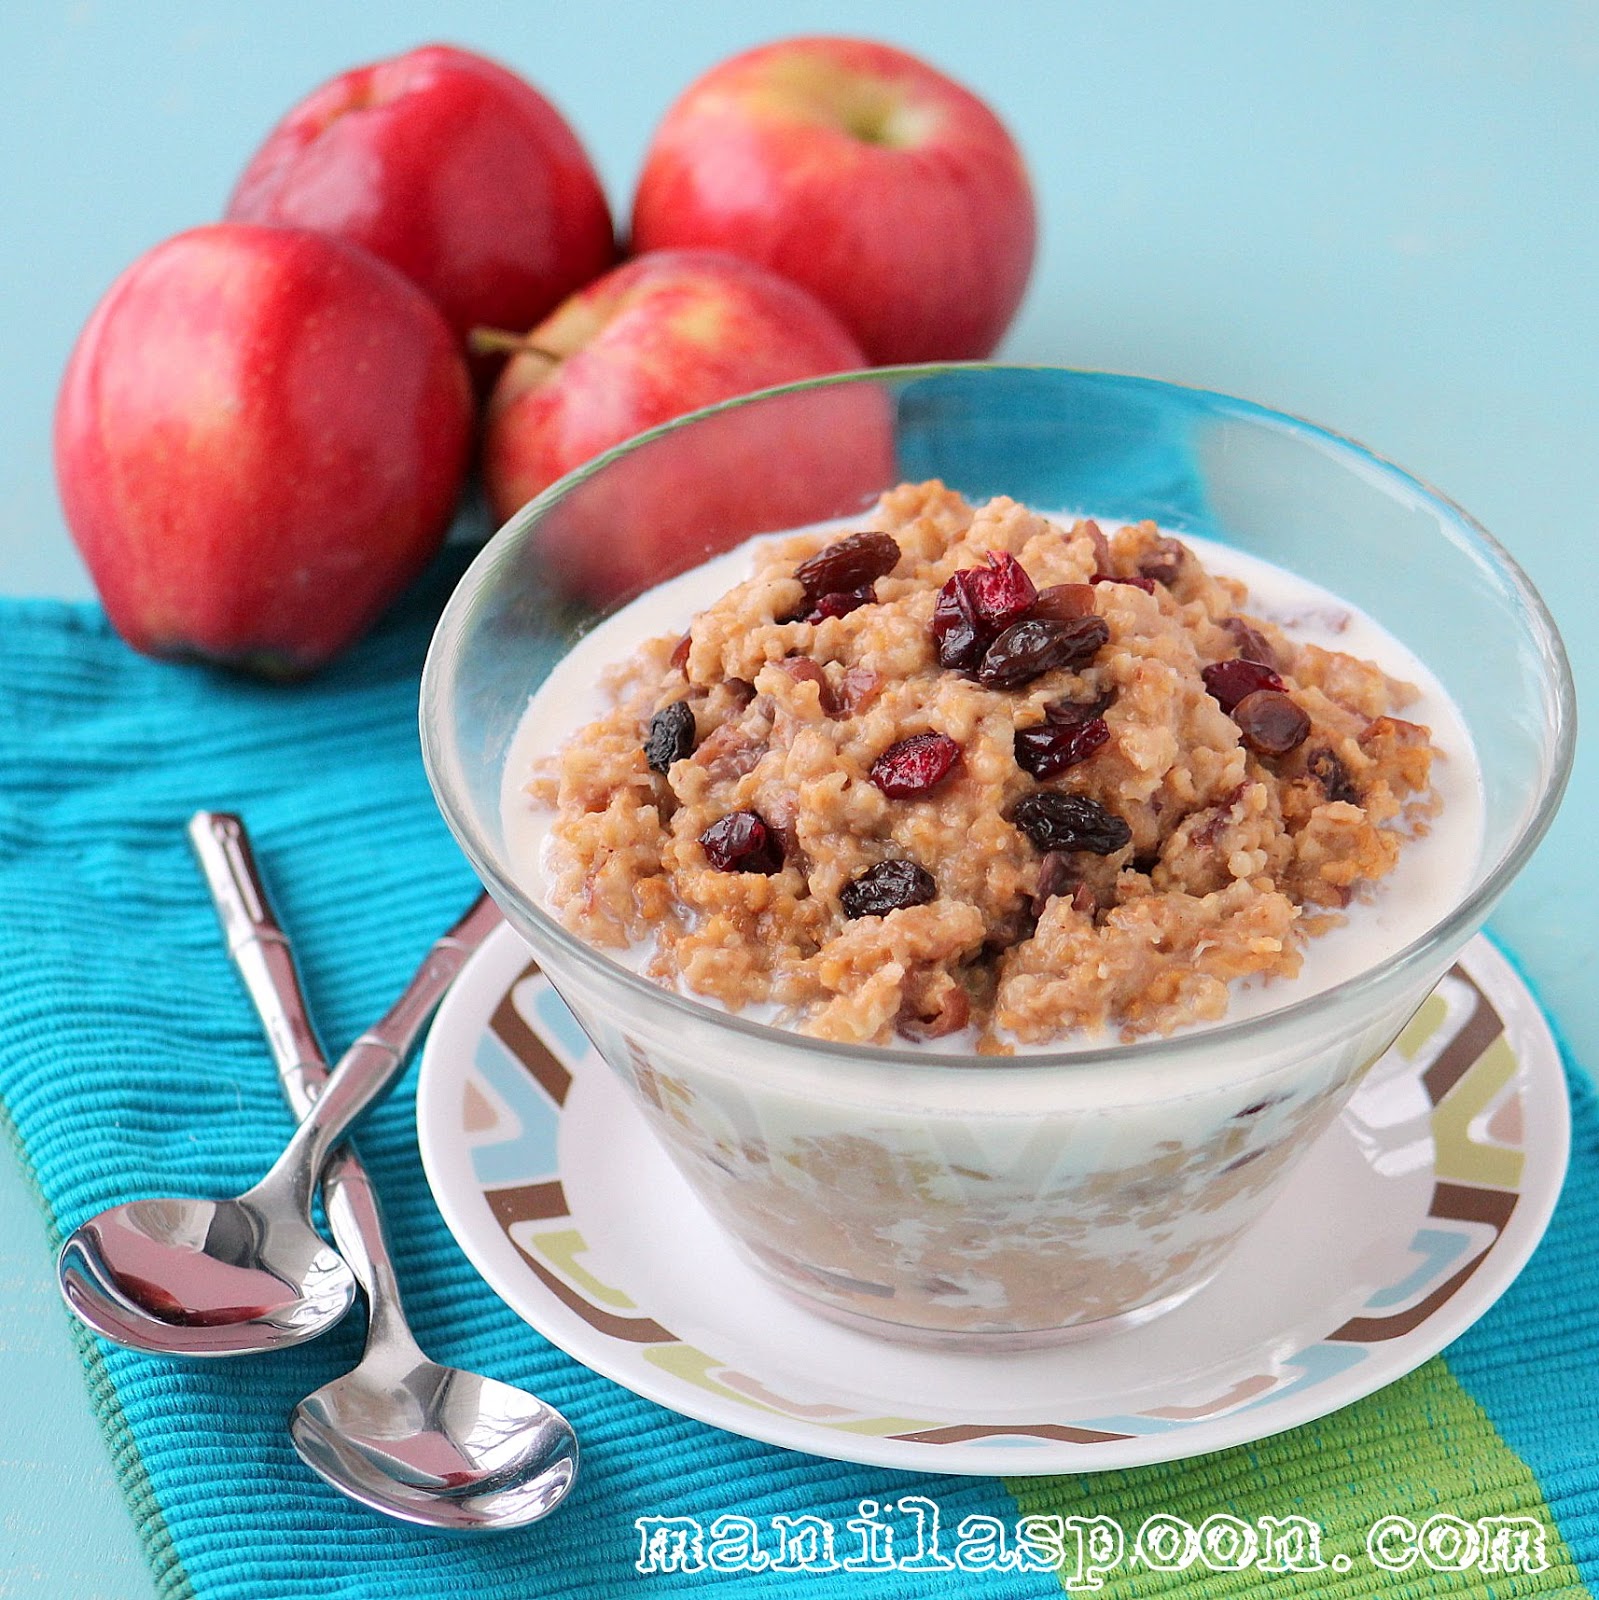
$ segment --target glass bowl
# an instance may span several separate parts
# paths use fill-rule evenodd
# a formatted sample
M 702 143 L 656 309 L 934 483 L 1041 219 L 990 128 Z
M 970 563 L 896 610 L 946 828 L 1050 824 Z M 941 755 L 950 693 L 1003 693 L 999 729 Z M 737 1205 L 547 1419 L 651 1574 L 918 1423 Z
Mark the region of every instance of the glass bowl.
M 885 1336 L 964 1347 L 1005 1348 L 1047 1343 L 1152 1317 L 1196 1291 L 1450 965 L 1545 832 L 1566 782 L 1575 730 L 1570 673 L 1551 618 L 1524 575 L 1482 528 L 1444 497 L 1347 438 L 1247 402 L 1139 378 L 1048 368 L 958 365 L 876 370 L 772 390 L 691 415 L 634 439 L 558 482 L 509 521 L 475 560 L 444 612 L 424 667 L 421 697 L 422 754 L 442 813 L 473 865 L 708 1209 L 757 1268 L 816 1311 Z M 1370 614 L 1430 666 L 1461 711 L 1483 766 L 1484 847 L 1464 892 L 1419 939 L 1352 979 L 1262 1015 L 1140 1042 L 1000 1058 L 838 1045 L 762 1025 L 655 985 L 582 942 L 530 898 L 512 866 L 499 809 L 507 748 L 534 687 L 581 634 L 648 584 L 759 532 L 862 513 L 884 487 L 932 477 L 976 499 L 1004 493 L 1040 510 L 1143 520 L 1233 545 L 1311 579 Z M 608 605 L 583 598 L 610 587 Z

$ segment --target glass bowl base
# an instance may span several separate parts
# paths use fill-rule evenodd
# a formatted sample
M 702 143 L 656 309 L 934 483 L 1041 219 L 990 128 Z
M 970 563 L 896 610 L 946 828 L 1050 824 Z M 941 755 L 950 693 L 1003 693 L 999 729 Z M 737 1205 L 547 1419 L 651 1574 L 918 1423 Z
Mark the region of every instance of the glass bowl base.
M 903 1344 L 940 1351 L 982 1353 L 1044 1349 L 1096 1338 L 1145 1325 L 1182 1305 L 1212 1280 L 1215 1270 L 1165 1296 L 1114 1315 L 1052 1327 L 980 1330 L 920 1326 L 873 1316 L 811 1296 L 774 1273 L 756 1257 L 740 1248 L 740 1256 L 791 1302 L 807 1312 L 861 1333 Z

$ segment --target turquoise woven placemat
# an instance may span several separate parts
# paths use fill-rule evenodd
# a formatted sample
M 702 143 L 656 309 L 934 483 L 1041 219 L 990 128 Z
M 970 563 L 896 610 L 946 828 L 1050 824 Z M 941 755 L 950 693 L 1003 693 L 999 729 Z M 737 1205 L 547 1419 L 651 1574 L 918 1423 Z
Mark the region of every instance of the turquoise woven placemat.
M 1550 1527 L 1546 1572 L 1487 1580 L 1480 1571 L 1285 1575 L 1118 1569 L 1106 1593 L 1582 1594 L 1599 1575 L 1599 1326 L 1592 1308 L 1599 1288 L 1599 1118 L 1586 1085 L 1577 1087 L 1574 1174 L 1549 1239 L 1512 1293 L 1447 1356 L 1360 1405 L 1274 1441 L 1167 1468 L 1055 1480 L 936 1478 L 837 1464 L 727 1435 L 661 1409 L 592 1374 L 544 1342 L 483 1288 L 439 1219 L 418 1168 L 409 1081 L 368 1119 L 361 1143 L 390 1215 L 399 1269 L 420 1339 L 432 1354 L 535 1389 L 573 1417 L 586 1450 L 581 1485 L 556 1517 L 524 1533 L 476 1543 L 403 1529 L 342 1500 L 298 1462 L 282 1426 L 294 1402 L 357 1359 L 359 1318 L 304 1349 L 206 1367 L 146 1358 L 81 1337 L 88 1383 L 162 1594 L 172 1596 L 586 1596 L 713 1589 L 724 1594 L 1061 1594 L 1056 1570 L 639 1573 L 637 1517 L 749 1518 L 816 1515 L 843 1529 L 862 1501 L 929 1495 L 952 1530 L 970 1516 L 1106 1513 L 1133 1531 L 1149 1512 L 1312 1515 L 1350 1549 L 1382 1512 L 1536 1515 Z M 476 884 L 435 812 L 414 737 L 417 678 L 432 619 L 460 568 L 452 554 L 372 637 L 316 682 L 284 689 L 133 656 L 91 607 L 0 603 L 0 1100 L 55 1237 L 105 1205 L 147 1193 L 236 1193 L 265 1169 L 291 1128 L 256 1023 L 226 959 L 183 829 L 196 807 L 236 810 L 248 820 L 281 917 L 296 939 L 310 1002 L 330 1050 L 339 1050 L 396 995 L 429 942 L 470 900 Z

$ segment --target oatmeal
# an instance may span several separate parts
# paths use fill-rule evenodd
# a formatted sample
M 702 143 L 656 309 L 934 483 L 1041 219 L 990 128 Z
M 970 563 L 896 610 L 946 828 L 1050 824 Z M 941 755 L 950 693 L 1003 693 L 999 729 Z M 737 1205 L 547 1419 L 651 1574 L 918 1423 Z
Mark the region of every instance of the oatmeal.
M 1134 1037 L 1222 1019 L 1236 991 L 1294 979 L 1309 948 L 1368 900 L 1428 829 L 1438 809 L 1432 729 L 1407 717 L 1417 691 L 1377 665 L 1268 619 L 1239 580 L 1210 570 L 1195 548 L 1146 523 L 1118 528 L 1045 516 L 1003 498 L 974 507 L 937 483 L 894 489 L 859 529 L 807 532 L 759 542 L 749 575 L 698 613 L 687 632 L 647 640 L 605 678 L 611 705 L 533 773 L 527 792 L 550 816 L 541 865 L 547 905 L 579 936 L 612 952 L 648 950 L 645 970 L 658 981 L 822 1038 L 870 1045 L 961 1036 L 995 1053 L 1083 1034 Z

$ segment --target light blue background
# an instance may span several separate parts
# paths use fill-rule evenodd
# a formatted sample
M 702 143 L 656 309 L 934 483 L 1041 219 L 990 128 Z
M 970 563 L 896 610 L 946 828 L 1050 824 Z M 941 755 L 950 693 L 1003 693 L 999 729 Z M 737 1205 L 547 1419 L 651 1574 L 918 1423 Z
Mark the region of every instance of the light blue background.
M 90 592 L 57 510 L 47 445 L 53 392 L 77 328 L 118 270 L 166 234 L 215 217 L 252 146 L 289 103 L 337 69 L 437 37 L 483 49 L 523 71 L 568 112 L 622 211 L 655 120 L 690 78 L 736 48 L 794 31 L 866 33 L 915 49 L 983 94 L 1009 122 L 1031 162 L 1042 208 L 1042 250 L 1030 295 L 1002 355 L 1154 375 L 1249 396 L 1351 433 L 1452 494 L 1506 543 L 1552 602 L 1585 689 L 1599 680 L 1595 485 L 1599 446 L 1599 7 L 1592 3 L 1214 3 L 754 4 L 715 0 L 675 6 L 540 0 L 501 5 L 20 5 L 0 11 L 0 228 L 0 592 L 84 596 Z M 147 1597 L 152 1591 L 114 1487 L 49 1282 L 42 1229 L 10 1156 L 0 1159 L 0 1594 Z M 1561 820 L 1495 921 L 1584 1061 L 1599 1061 L 1599 1001 L 1593 993 L 1596 763 L 1585 752 Z

